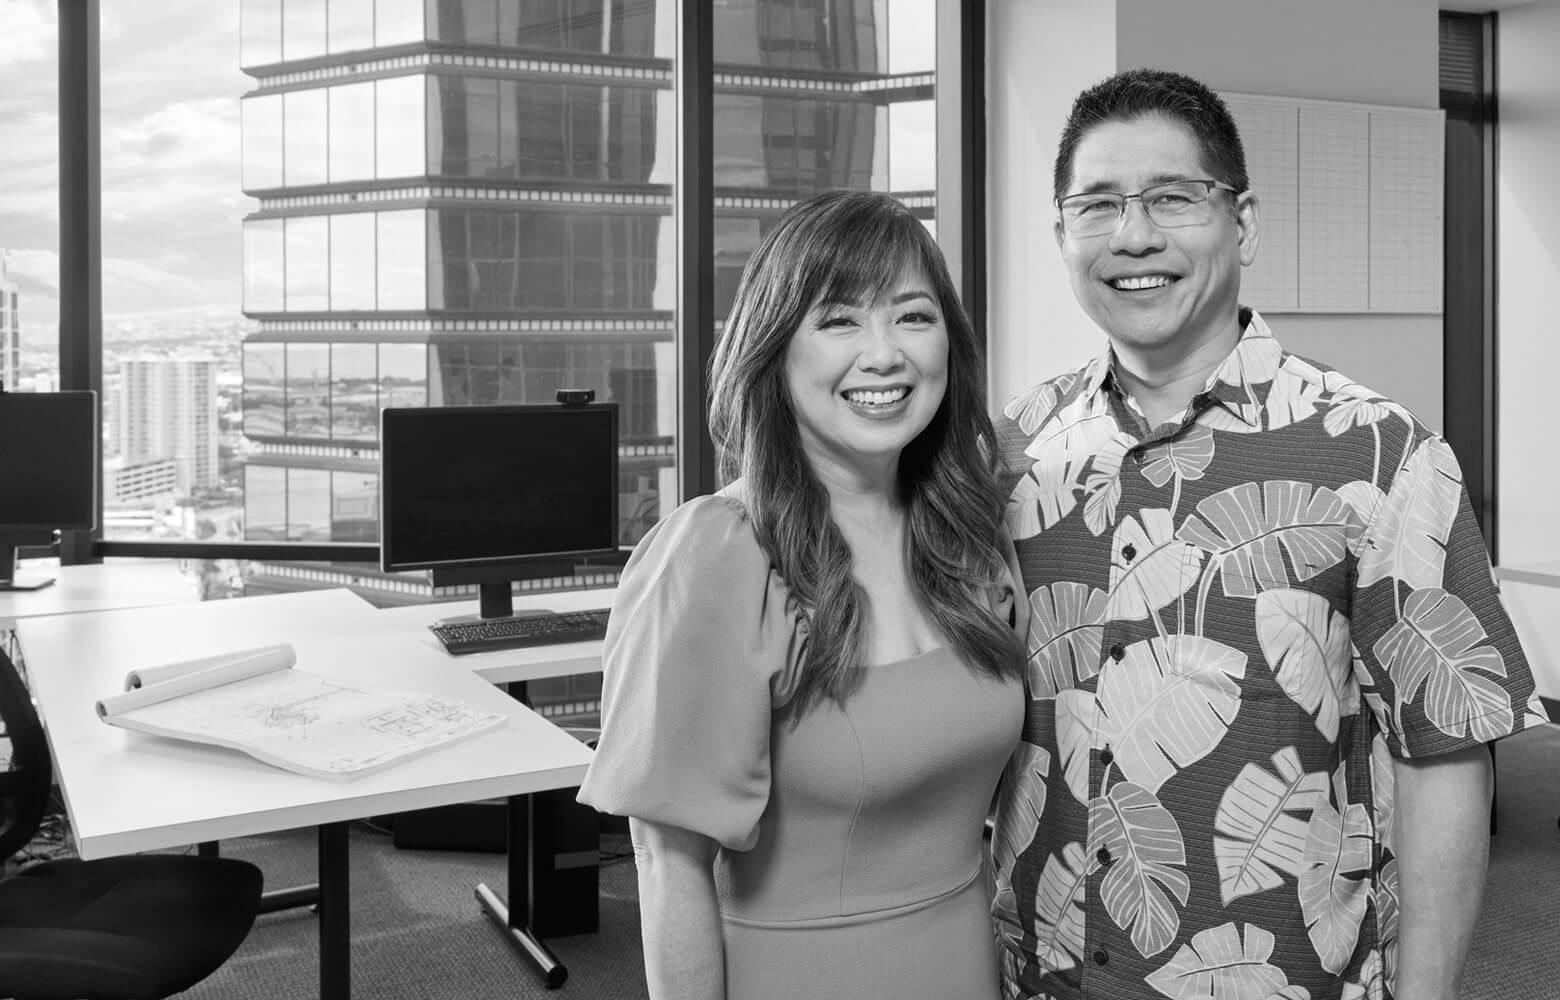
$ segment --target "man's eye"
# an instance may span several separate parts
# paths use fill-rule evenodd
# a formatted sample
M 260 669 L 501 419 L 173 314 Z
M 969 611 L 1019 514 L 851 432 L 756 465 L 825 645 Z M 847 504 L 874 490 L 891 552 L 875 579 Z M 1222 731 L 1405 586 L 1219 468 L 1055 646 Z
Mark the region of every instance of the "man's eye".
M 1194 203 L 1192 198 L 1181 192 L 1166 192 L 1155 196 L 1153 200 L 1157 207 L 1176 209 L 1185 207 Z
M 1112 199 L 1100 199 L 1076 203 L 1074 210 L 1080 215 L 1113 213 L 1117 212 L 1116 202 Z

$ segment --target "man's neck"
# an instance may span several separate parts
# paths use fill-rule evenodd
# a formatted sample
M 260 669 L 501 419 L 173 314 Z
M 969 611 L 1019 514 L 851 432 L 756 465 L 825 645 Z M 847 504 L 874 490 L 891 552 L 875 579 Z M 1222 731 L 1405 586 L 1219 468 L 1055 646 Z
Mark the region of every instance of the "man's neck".
M 1141 351 L 1112 342 L 1115 355 L 1115 371 L 1123 390 L 1135 400 L 1152 428 L 1179 417 L 1204 388 L 1212 374 L 1226 359 L 1239 341 L 1242 330 L 1237 321 L 1216 335 L 1199 342 L 1192 350 L 1172 354 L 1167 351 Z

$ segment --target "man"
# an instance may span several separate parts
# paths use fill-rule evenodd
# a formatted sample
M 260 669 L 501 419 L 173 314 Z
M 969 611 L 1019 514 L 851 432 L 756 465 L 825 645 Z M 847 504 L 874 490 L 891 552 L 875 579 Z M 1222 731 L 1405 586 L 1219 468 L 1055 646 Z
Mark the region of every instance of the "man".
M 1008 405 L 997 432 L 1013 483 L 1007 516 L 1032 608 L 1028 722 L 999 803 L 993 850 L 1005 996 L 1065 1000 L 1214 997 L 1222 1000 L 1455 999 L 1485 876 L 1492 774 L 1487 743 L 1541 721 L 1530 673 L 1496 588 L 1452 451 L 1403 408 L 1330 369 L 1284 352 L 1261 317 L 1238 303 L 1240 268 L 1255 259 L 1260 221 L 1235 124 L 1208 87 L 1178 74 L 1133 69 L 1102 82 L 1079 96 L 1063 133 L 1055 170 L 1056 236 L 1078 300 L 1107 336 L 1107 351 L 1084 367 L 1045 382 Z

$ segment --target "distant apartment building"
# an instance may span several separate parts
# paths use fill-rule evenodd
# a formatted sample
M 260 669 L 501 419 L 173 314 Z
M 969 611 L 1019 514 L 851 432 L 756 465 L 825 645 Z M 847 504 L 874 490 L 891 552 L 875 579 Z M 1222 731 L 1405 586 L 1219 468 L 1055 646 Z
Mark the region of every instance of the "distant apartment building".
M 104 506 L 109 509 L 145 507 L 174 497 L 181 493 L 179 463 L 173 458 L 146 461 L 129 465 L 121 457 L 114 457 L 104 462 L 103 491 Z
M 109 422 L 116 456 L 127 470 L 142 467 L 158 468 L 157 463 L 172 461 L 176 470 L 176 487 L 184 495 L 219 486 L 217 397 L 216 380 L 218 361 L 207 358 L 146 358 L 122 361 L 110 403 L 113 412 Z M 161 482 L 153 475 L 151 482 Z
M 16 284 L 10 279 L 6 259 L 0 254 L 0 386 L 8 390 L 18 390 L 21 367 L 21 344 L 19 310 L 19 298 Z

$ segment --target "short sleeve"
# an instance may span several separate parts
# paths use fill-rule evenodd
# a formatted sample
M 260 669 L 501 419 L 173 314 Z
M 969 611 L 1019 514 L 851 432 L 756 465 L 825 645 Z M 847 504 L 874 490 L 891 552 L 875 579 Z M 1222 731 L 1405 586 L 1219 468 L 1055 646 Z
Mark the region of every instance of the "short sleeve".
M 1533 676 L 1514 628 L 1501 601 L 1484 544 L 1451 449 L 1441 438 L 1431 435 L 1418 439 L 1364 532 L 1356 571 L 1350 623 L 1361 690 L 1395 757 L 1427 757 L 1497 740 L 1539 721 Z
M 789 699 L 807 628 L 734 500 L 715 496 L 698 498 L 681 506 L 647 533 L 622 573 L 604 645 L 601 737 L 577 799 L 599 811 L 674 825 L 709 837 L 728 849 L 747 850 L 755 846 L 770 787 L 770 734 L 773 711 Z

